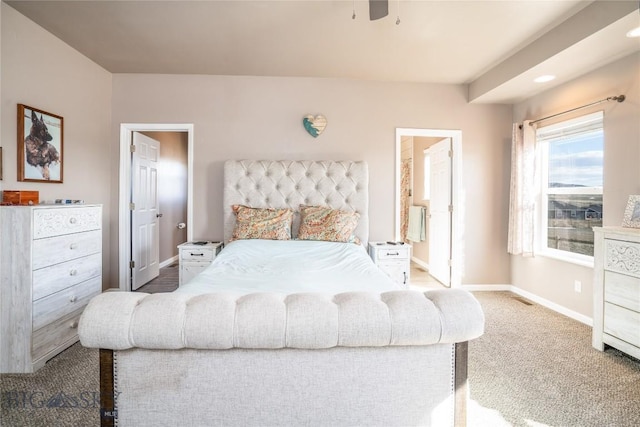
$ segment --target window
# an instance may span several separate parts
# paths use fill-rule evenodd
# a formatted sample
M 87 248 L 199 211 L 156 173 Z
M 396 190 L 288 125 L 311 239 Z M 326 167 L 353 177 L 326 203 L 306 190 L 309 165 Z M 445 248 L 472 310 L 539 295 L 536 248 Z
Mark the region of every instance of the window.
M 537 129 L 536 139 L 540 152 L 540 174 L 541 180 L 540 221 L 541 225 L 539 239 L 540 253 L 565 259 L 588 262 L 593 262 L 594 244 L 593 227 L 602 225 L 603 154 L 604 150 L 603 125 L 603 113 L 599 112 Z

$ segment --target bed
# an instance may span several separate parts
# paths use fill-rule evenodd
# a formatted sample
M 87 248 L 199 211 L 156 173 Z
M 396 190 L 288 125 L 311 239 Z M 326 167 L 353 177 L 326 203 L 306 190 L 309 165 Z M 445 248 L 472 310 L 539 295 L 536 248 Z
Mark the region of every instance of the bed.
M 209 292 L 232 292 L 238 294 L 247 294 L 253 292 L 274 292 L 286 294 L 304 292 L 319 292 L 336 293 L 352 291 L 366 291 L 383 292 L 400 288 L 371 261 L 363 247 L 352 243 L 330 242 L 325 241 L 271 240 L 252 239 L 229 242 L 208 268 L 188 283 L 180 287 L 176 292 L 198 294 Z
M 208 269 L 175 292 L 166 294 L 107 292 L 91 300 L 78 324 L 81 345 L 100 349 L 102 425 L 259 425 L 385 425 L 466 425 L 466 396 L 467 341 L 483 334 L 484 318 L 477 300 L 467 291 L 446 289 L 422 292 L 402 289 L 374 265 L 364 249 L 368 240 L 368 172 L 366 163 L 350 161 L 262 161 L 246 160 L 225 162 L 223 211 L 225 247 Z M 323 221 L 333 217 L 331 233 Z

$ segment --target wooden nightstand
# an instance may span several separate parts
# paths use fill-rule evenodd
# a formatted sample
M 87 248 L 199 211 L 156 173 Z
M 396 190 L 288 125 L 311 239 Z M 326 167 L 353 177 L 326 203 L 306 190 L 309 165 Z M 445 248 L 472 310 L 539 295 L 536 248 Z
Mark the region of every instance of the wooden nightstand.
M 410 273 L 410 253 L 411 245 L 405 244 L 392 244 L 385 242 L 369 242 L 369 247 L 368 252 L 374 263 L 397 283 L 407 288 L 409 283 Z
M 209 242 L 200 245 L 193 242 L 187 242 L 177 246 L 179 253 L 179 287 L 187 283 L 211 264 L 224 245 L 220 242 Z

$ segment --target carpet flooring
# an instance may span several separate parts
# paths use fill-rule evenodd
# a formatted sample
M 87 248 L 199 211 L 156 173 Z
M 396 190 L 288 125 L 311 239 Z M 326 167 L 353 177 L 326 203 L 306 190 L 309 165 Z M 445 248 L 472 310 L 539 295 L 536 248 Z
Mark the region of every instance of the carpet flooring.
M 469 375 L 470 397 L 468 412 L 468 426 L 587 427 L 640 427 L 640 362 L 612 348 L 600 353 L 591 347 L 591 328 L 536 304 L 524 304 L 522 299 L 509 292 L 475 292 L 486 315 L 486 333 L 469 344 Z M 97 404 L 98 380 L 98 352 L 75 344 L 49 362 L 35 374 L 0 374 L 1 426 L 99 426 L 99 409 Z
M 88 427 L 100 425 L 99 410 L 99 377 L 98 350 L 85 348 L 78 342 L 49 361 L 43 368 L 32 374 L 0 374 L 0 396 L 1 400 L 0 425 L 4 427 L 58 427 Z
M 591 346 L 591 327 L 535 304 L 527 305 L 523 299 L 509 292 L 475 292 L 485 312 L 485 335 L 469 343 L 469 371 L 470 391 L 469 426 L 528 426 L 631 427 L 640 426 L 640 361 L 611 348 L 601 353 Z

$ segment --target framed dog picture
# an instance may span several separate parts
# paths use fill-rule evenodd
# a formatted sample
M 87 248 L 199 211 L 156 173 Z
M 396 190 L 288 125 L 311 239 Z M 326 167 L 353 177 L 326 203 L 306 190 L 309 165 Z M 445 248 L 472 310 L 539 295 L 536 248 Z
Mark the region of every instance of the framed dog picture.
M 63 117 L 35 108 L 18 103 L 17 125 L 18 143 L 18 181 L 24 181 L 50 183 L 63 183 Z

